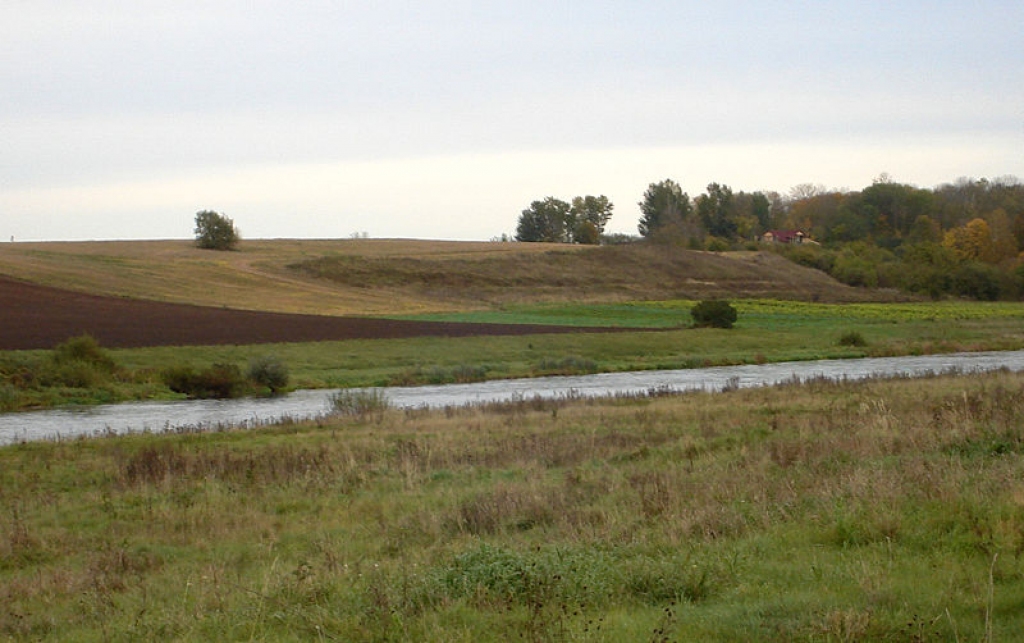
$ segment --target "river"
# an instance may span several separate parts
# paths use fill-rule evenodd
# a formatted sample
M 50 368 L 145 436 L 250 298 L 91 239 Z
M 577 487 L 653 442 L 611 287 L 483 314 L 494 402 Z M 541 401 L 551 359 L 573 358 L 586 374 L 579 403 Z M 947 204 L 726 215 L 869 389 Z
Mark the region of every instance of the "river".
M 608 373 L 591 375 L 491 381 L 471 384 L 380 388 L 392 406 L 400 408 L 443 407 L 538 397 L 551 398 L 570 396 L 595 397 L 660 390 L 687 391 L 776 385 L 787 381 L 820 378 L 854 380 L 878 376 L 919 376 L 950 371 L 977 372 L 1005 368 L 1016 371 L 1024 370 L 1024 351 L 1013 351 L 795 362 L 675 370 Z M 309 419 L 326 414 L 333 390 L 302 390 L 278 397 L 211 400 L 141 402 L 0 414 L 0 445 L 24 441 L 143 431 L 155 432 L 226 427 L 254 427 L 286 419 Z

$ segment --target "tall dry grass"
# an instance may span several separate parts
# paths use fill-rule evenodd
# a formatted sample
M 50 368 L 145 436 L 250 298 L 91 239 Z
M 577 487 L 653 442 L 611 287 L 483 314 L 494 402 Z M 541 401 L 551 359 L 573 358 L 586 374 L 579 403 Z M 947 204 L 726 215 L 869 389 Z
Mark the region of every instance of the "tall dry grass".
M 172 436 L 141 436 L 13 446 L 0 452 L 0 636 L 17 640 L 128 640 L 144 638 L 191 640 L 784 640 L 1009 640 L 1024 627 L 1024 458 L 1024 374 L 1003 373 L 847 383 L 819 381 L 766 389 L 599 400 L 531 400 L 437 411 L 385 409 L 256 431 Z

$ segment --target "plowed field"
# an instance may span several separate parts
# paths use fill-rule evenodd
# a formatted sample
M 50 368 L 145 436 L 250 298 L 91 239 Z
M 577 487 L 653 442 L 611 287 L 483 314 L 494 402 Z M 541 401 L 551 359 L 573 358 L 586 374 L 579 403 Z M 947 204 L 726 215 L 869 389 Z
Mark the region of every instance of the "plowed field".
M 71 337 L 88 333 L 106 347 L 122 348 L 150 346 L 246 344 L 434 336 L 512 335 L 563 332 L 597 332 L 609 329 L 582 329 L 557 326 L 423 322 L 366 318 L 271 313 L 185 305 L 84 294 L 0 277 L 0 350 L 15 350 L 49 348 Z

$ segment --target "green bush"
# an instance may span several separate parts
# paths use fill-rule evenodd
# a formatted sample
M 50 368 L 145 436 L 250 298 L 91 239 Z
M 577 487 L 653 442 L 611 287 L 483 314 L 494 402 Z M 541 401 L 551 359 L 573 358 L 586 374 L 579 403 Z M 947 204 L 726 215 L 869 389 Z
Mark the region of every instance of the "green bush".
M 0 412 L 6 412 L 16 410 L 19 399 L 19 392 L 15 387 L 5 382 L 0 382 Z
M 242 376 L 241 371 L 237 365 L 231 364 L 215 364 L 199 372 L 188 366 L 174 367 L 165 371 L 162 376 L 165 384 L 173 391 L 194 399 L 224 399 L 238 397 L 243 394 L 246 388 L 246 381 Z
M 53 351 L 52 358 L 53 362 L 58 365 L 64 365 L 76 363 L 86 364 L 100 371 L 111 373 L 116 370 L 116 364 L 112 357 L 106 352 L 92 336 L 86 334 L 70 339 L 56 346 Z
M 52 365 L 42 374 L 41 381 L 45 386 L 50 386 L 87 389 L 99 387 L 109 379 L 109 374 L 98 369 L 92 365 L 84 362 L 66 362 Z
M 860 256 L 840 254 L 836 261 L 832 271 L 832 276 L 839 281 L 847 285 L 858 287 L 874 288 L 879 285 L 878 270 L 877 265 L 866 258 Z
M 726 300 L 704 300 L 695 305 L 691 310 L 691 315 L 696 327 L 732 328 L 738 317 L 736 309 Z
M 286 364 L 277 357 L 268 355 L 253 358 L 249 363 L 248 374 L 248 379 L 258 386 L 269 389 L 271 393 L 275 394 L 287 388 L 289 381 L 289 372 Z
M 794 263 L 830 273 L 835 263 L 835 253 L 824 249 L 817 245 L 809 244 L 786 244 L 773 249 Z
M 728 240 L 721 237 L 711 236 L 705 240 L 705 250 L 712 252 L 727 252 L 730 248 L 730 244 Z
M 1004 288 L 1002 273 L 997 267 L 979 262 L 965 262 L 956 269 L 952 276 L 952 287 L 955 294 L 983 301 L 994 301 L 999 299 Z
M 36 375 L 39 384 L 52 387 L 87 388 L 96 388 L 110 381 L 118 369 L 116 362 L 98 343 L 94 338 L 88 335 L 82 335 L 68 340 L 56 346 L 46 362 L 39 365 Z
M 867 345 L 867 341 L 859 331 L 848 331 L 839 337 L 838 343 L 840 346 L 855 347 L 863 347 Z

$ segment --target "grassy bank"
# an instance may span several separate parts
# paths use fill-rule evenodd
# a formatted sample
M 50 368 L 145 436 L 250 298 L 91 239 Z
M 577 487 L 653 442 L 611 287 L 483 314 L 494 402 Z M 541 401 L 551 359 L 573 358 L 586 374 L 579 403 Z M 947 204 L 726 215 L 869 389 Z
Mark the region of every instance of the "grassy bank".
M 818 382 L 762 390 L 592 402 L 535 402 L 434 412 L 385 412 L 247 432 L 109 438 L 0 448 L 0 637 L 12 640 L 250 640 L 619 641 L 624 640 L 1005 641 L 1024 631 L 1024 437 L 1024 374 L 989 375 L 837 384 Z
M 1001 303 L 936 302 L 896 304 L 821 304 L 764 300 L 735 301 L 740 319 L 732 330 L 689 329 L 689 301 L 648 302 L 619 305 L 526 306 L 470 316 L 473 321 L 530 322 L 665 328 L 659 331 L 479 338 L 433 338 L 213 347 L 166 347 L 107 351 L 118 368 L 105 373 L 71 369 L 69 378 L 39 377 L 55 367 L 49 351 L 0 352 L 0 410 L 78 403 L 92 403 L 174 396 L 162 380 L 162 373 L 182 365 L 202 369 L 217 364 L 235 364 L 243 369 L 254 359 L 270 356 L 287 366 L 293 388 L 324 388 L 459 382 L 558 374 L 684 368 L 712 365 L 979 350 L 1024 349 L 1024 305 Z M 853 335 L 863 341 L 850 344 L 842 338 Z

